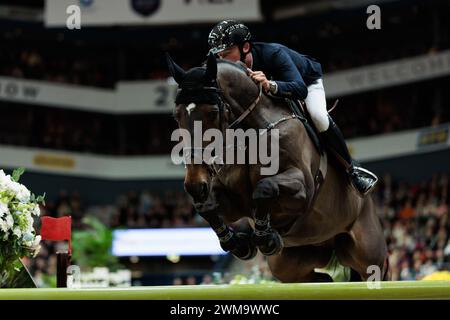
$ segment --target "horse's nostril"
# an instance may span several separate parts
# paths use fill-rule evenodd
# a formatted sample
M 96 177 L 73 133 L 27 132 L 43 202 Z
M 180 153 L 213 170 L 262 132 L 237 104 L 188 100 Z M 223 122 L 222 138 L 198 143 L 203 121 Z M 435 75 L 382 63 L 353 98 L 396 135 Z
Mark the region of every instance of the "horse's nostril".
M 199 182 L 201 183 L 187 184 L 186 183 L 185 188 L 188 193 L 192 196 L 195 202 L 204 202 L 208 196 L 209 192 L 208 184 L 205 182 Z

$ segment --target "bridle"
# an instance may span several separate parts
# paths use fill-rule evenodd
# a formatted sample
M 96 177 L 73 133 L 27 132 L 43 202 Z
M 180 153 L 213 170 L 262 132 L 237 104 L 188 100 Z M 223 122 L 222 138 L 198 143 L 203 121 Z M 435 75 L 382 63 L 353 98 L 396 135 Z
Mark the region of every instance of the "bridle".
M 217 94 L 219 98 L 219 105 L 218 103 L 219 111 L 219 122 L 222 127 L 222 116 L 223 110 L 227 109 L 227 110 L 231 112 L 230 104 L 226 100 L 224 93 L 220 86 L 220 84 L 216 79 L 215 83 L 218 87 L 203 87 L 201 90 L 206 92 L 211 91 Z M 228 125 L 227 129 L 232 129 L 236 127 L 255 109 L 259 102 L 262 96 L 262 84 L 259 84 L 259 92 L 257 96 L 251 104 L 245 110 L 242 114 L 229 125 Z
M 257 96 L 251 104 L 245 110 L 241 115 L 230 124 L 226 127 L 224 127 L 224 114 L 225 110 L 231 113 L 231 108 L 225 97 L 224 92 L 221 87 L 219 82 L 217 80 L 213 83 L 217 86 L 208 87 L 204 87 L 200 90 L 206 92 L 212 92 L 218 95 L 219 121 L 219 125 L 223 134 L 226 129 L 232 129 L 238 127 L 250 114 L 256 107 L 260 101 L 262 96 L 262 84 L 259 84 L 259 91 Z M 209 163 L 202 160 L 203 163 L 207 168 L 212 177 L 219 175 L 223 168 L 223 164 L 219 163 L 222 159 L 220 160 L 218 156 L 214 156 Z M 191 152 L 190 157 L 191 159 L 196 157 L 196 151 L 201 151 L 202 155 L 206 148 L 202 147 L 198 148 L 194 147 L 190 147 Z M 225 145 L 224 149 L 227 150 L 233 148 L 233 150 L 241 148 L 239 146 Z
M 204 87 L 200 90 L 207 92 L 212 92 L 218 94 L 219 124 L 223 135 L 225 129 L 232 129 L 238 127 L 252 112 L 258 105 L 261 99 L 263 91 L 261 82 L 259 85 L 259 91 L 257 96 L 241 115 L 225 128 L 223 120 L 225 110 L 231 113 L 231 108 L 225 97 L 224 92 L 221 87 L 219 82 L 217 80 L 213 83 L 217 86 L 208 87 Z M 207 168 L 212 177 L 220 175 L 223 168 L 223 163 L 219 163 L 222 159 L 214 155 L 208 163 L 202 160 L 203 163 Z M 279 119 L 268 124 L 265 128 L 268 132 L 280 123 L 291 119 L 298 118 L 297 114 L 293 113 L 290 115 Z M 191 159 L 196 157 L 195 152 L 197 150 L 203 152 L 207 149 L 203 147 L 200 148 L 190 147 L 191 153 Z M 225 145 L 225 150 L 233 148 L 233 150 L 239 149 L 243 147 L 231 145 Z

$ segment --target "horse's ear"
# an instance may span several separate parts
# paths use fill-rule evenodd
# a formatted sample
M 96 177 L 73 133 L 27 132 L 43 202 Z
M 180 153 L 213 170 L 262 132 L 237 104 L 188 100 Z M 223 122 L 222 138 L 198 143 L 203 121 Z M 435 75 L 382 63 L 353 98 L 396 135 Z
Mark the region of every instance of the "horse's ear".
M 206 79 L 205 79 L 207 83 L 211 83 L 216 81 L 217 75 L 217 61 L 215 56 L 213 53 L 209 53 L 206 65 Z
M 184 77 L 185 73 L 185 71 L 173 61 L 169 54 L 166 51 L 166 58 L 169 71 L 171 75 L 178 84 L 180 84 L 182 81 Z

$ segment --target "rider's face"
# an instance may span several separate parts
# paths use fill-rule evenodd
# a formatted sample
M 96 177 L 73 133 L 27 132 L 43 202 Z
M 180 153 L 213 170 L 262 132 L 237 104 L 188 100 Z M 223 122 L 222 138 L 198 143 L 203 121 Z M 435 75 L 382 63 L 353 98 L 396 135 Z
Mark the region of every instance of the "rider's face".
M 218 54 L 222 59 L 225 59 L 231 61 L 236 62 L 241 60 L 241 54 L 238 46 L 234 45 L 226 49 Z M 246 42 L 243 47 L 243 51 L 246 55 L 244 61 L 247 66 L 247 67 L 252 68 L 253 60 L 252 53 L 251 55 L 250 48 L 250 43 Z
M 240 51 L 237 45 L 234 45 L 230 47 L 219 53 L 219 56 L 223 59 L 224 59 L 235 62 L 240 61 L 241 57 L 240 56 Z

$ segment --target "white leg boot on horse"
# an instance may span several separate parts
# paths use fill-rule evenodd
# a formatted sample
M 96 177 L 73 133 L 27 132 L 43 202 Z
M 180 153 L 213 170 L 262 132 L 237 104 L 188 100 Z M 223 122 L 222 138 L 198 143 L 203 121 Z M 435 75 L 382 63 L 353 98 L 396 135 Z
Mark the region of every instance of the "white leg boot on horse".
M 316 83 L 308 86 L 308 95 L 305 101 L 306 107 L 317 129 L 326 145 L 344 166 L 347 171 L 351 184 L 361 196 L 367 195 L 375 186 L 378 180 L 375 174 L 359 166 L 351 157 L 343 136 L 339 128 L 329 115 L 327 111 L 325 93 L 322 81 L 320 78 Z

